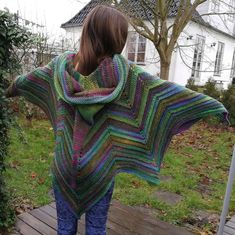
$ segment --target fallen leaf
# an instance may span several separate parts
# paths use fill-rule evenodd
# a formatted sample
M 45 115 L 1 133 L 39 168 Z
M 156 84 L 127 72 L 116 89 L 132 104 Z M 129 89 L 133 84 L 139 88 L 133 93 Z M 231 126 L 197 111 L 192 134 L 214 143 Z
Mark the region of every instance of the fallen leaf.
M 147 203 L 145 203 L 144 206 L 146 208 L 151 208 L 151 206 Z
M 204 231 L 200 232 L 200 235 L 208 235 L 208 233 L 206 232 L 202 232 Z
M 133 179 L 132 184 L 134 187 L 135 188 L 139 188 L 141 185 L 139 181 L 134 180 Z
M 31 174 L 31 178 L 34 179 L 37 177 L 37 173 L 36 172 L 32 172 Z
M 38 179 L 38 183 L 41 185 L 42 184 L 44 184 L 45 180 L 45 179 L 46 178 L 42 177 Z
M 11 162 L 10 165 L 11 168 L 19 169 L 20 163 L 19 161 L 15 160 Z
M 40 157 L 39 161 L 43 163 L 47 162 L 46 161 L 46 159 L 41 156 Z
M 53 157 L 54 156 L 54 152 L 50 152 L 49 155 L 49 157 Z
M 209 184 L 211 181 L 212 180 L 208 177 L 207 176 L 203 176 L 201 180 L 200 181 L 201 184 L 205 185 L 209 185 Z

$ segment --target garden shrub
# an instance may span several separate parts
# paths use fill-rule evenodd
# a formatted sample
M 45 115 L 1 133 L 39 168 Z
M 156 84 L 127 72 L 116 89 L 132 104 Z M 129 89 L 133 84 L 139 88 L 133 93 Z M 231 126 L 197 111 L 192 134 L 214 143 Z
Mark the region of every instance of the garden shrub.
M 9 193 L 7 190 L 4 177 L 4 173 L 6 169 L 5 163 L 5 159 L 7 155 L 7 151 L 9 143 L 8 130 L 10 127 L 11 120 L 10 119 L 10 112 L 8 106 L 8 102 L 3 95 L 4 93 L 7 82 L 5 78 L 4 79 L 4 74 L 2 70 L 0 70 L 0 147 L 0 196 L 1 200 L 0 201 L 0 234 L 4 231 L 15 222 L 15 215 L 9 199 Z
M 220 100 L 221 94 L 221 92 L 219 90 L 216 86 L 216 81 L 211 78 L 209 78 L 204 87 L 203 93 L 218 100 Z
M 195 86 L 195 82 L 194 78 L 189 78 L 186 85 L 187 88 L 195 91 L 198 91 L 198 87 L 199 88 L 196 84 Z
M 216 83 L 216 81 L 210 78 L 206 83 L 204 87 L 203 88 L 199 86 L 195 85 L 195 82 L 193 78 L 190 78 L 187 83 L 186 86 L 188 88 L 195 91 L 201 92 L 218 100 L 223 103 L 224 107 L 225 106 L 229 113 L 229 118 L 232 126 L 235 126 L 235 84 L 230 85 L 227 90 L 223 90 L 221 91 L 217 88 Z M 220 122 L 219 118 L 210 116 L 212 117 L 203 118 L 207 123 L 212 125 L 216 125 Z
M 235 126 L 235 84 L 233 85 L 228 86 L 228 89 L 223 91 L 222 94 L 222 98 L 221 100 L 222 102 L 229 112 L 229 114 L 230 120 L 232 125 Z
M 9 84 L 8 78 L 10 73 L 16 69 L 20 67 L 17 57 L 16 50 L 20 50 L 23 44 L 27 43 L 30 37 L 30 35 L 25 29 L 18 25 L 13 15 L 8 12 L 0 11 L 0 234 L 4 233 L 14 224 L 15 220 L 15 213 L 13 207 L 11 203 L 10 195 L 4 179 L 5 175 L 6 167 L 5 160 L 7 156 L 9 143 L 8 131 L 12 123 L 12 113 L 9 108 L 9 102 L 4 95 L 5 91 Z

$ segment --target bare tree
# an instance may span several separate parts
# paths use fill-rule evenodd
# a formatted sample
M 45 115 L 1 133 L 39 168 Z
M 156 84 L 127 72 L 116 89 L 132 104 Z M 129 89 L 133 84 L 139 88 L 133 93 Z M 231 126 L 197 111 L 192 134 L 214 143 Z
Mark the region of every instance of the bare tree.
M 160 59 L 160 77 L 163 79 L 168 80 L 169 76 L 169 70 L 173 52 L 175 48 L 180 46 L 177 43 L 180 35 L 183 31 L 185 27 L 192 19 L 200 22 L 204 22 L 201 15 L 195 10 L 207 0 L 196 0 L 192 1 L 188 0 L 140 0 L 139 1 L 125 0 L 120 1 L 114 0 L 116 7 L 129 16 L 131 24 L 135 31 L 149 40 L 153 43 L 159 55 Z M 219 17 L 230 14 L 235 14 L 235 10 L 231 7 L 231 12 L 224 12 L 218 13 L 219 12 L 204 14 L 202 15 L 210 17 L 210 16 L 215 14 Z

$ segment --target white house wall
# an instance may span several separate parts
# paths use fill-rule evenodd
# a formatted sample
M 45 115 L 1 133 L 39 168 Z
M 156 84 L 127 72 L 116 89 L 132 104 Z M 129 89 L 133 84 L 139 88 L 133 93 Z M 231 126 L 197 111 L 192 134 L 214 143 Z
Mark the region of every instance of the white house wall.
M 205 44 L 203 56 L 202 61 L 201 73 L 198 82 L 199 85 L 203 85 L 210 77 L 218 81 L 218 84 L 221 80 L 224 85 L 224 89 L 231 82 L 232 78 L 230 78 L 231 67 L 232 63 L 233 54 L 235 46 L 235 39 L 213 30 L 200 25 L 193 22 L 190 22 L 186 27 L 183 33 L 180 35 L 179 44 L 185 46 L 189 46 L 181 48 L 181 54 L 178 48 L 177 55 L 175 59 L 177 60 L 175 70 L 175 76 L 174 81 L 183 85 L 186 84 L 187 80 L 191 77 L 192 65 L 192 61 L 194 50 L 194 46 L 190 46 L 196 43 L 195 41 L 198 34 L 199 35 L 205 37 Z M 214 76 L 214 68 L 218 42 L 224 43 L 224 51 L 222 61 L 222 70 L 220 76 Z M 194 37 L 190 40 L 187 40 L 187 36 L 186 38 L 185 35 L 190 35 Z
M 79 49 L 80 39 L 82 31 L 82 27 L 69 27 L 71 28 L 66 28 L 65 31 L 66 31 L 66 35 L 67 43 L 69 43 L 71 48 L 74 48 L 74 50 L 78 50 Z

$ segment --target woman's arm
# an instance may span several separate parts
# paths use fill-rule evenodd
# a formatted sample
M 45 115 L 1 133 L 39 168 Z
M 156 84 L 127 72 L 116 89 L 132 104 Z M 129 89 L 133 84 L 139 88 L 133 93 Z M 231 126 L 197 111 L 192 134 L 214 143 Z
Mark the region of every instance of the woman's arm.
M 6 97 L 10 97 L 21 96 L 25 97 L 28 101 L 42 108 L 50 120 L 52 124 L 53 128 L 55 128 L 56 110 L 56 95 L 54 87 L 53 76 L 53 69 L 54 63 L 52 60 L 47 66 L 37 68 L 31 72 L 25 75 L 19 76 L 15 79 L 6 91 Z

